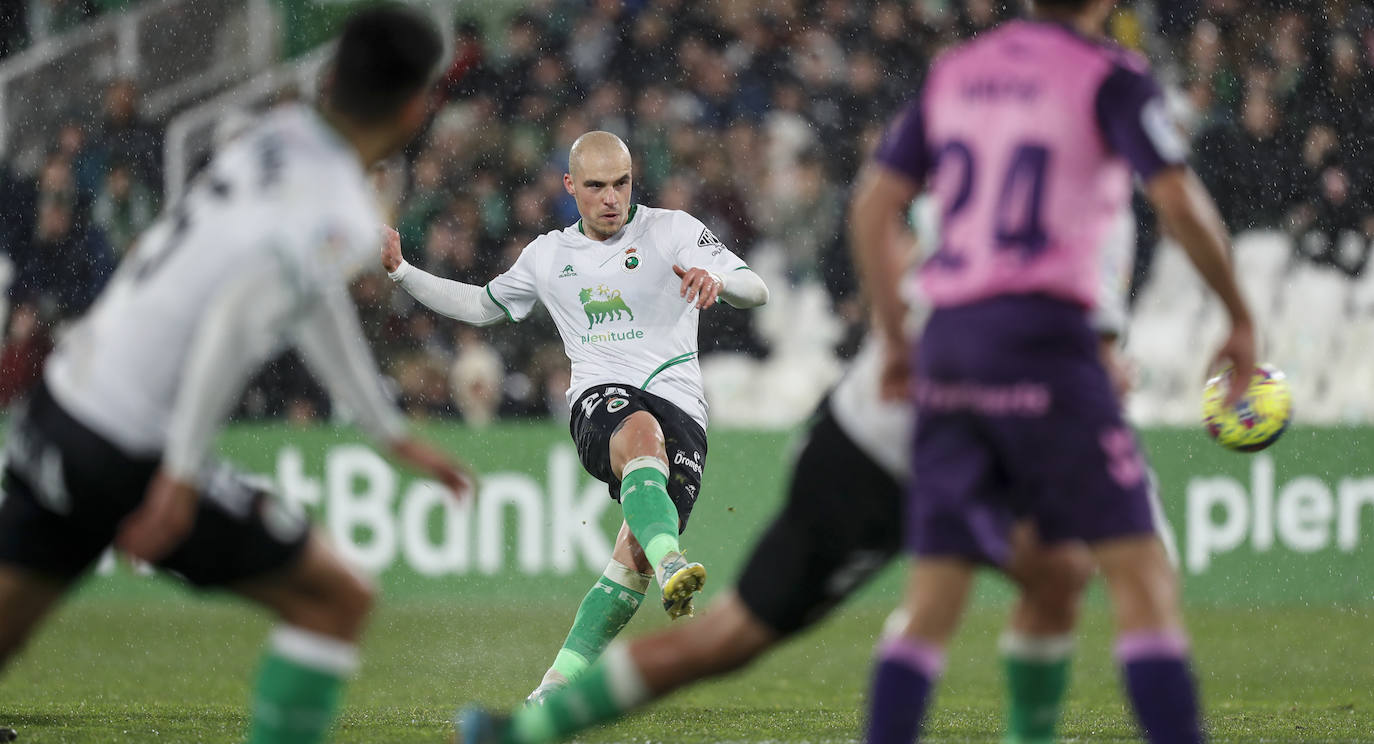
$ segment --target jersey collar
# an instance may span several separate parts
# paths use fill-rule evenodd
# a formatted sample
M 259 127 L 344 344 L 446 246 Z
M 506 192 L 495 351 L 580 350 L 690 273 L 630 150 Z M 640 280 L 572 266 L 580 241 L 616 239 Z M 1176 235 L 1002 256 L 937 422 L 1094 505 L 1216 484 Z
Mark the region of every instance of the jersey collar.
M 628 227 L 633 220 L 636 214 L 638 206 L 637 204 L 632 204 L 628 214 L 626 223 L 622 227 L 622 232 Z M 576 224 L 578 232 L 585 236 L 586 234 L 583 228 L 583 222 L 580 218 Z

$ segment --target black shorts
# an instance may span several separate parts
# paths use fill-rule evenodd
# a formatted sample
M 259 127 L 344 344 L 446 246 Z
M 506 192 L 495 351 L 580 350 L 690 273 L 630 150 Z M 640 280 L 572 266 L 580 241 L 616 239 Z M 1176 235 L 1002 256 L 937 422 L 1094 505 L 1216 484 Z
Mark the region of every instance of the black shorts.
M 590 475 L 608 484 L 611 498 L 620 501 L 620 478 L 611 471 L 610 440 L 622 422 L 633 412 L 647 411 L 657 420 L 663 433 L 669 465 L 667 490 L 678 512 L 680 533 L 684 530 L 700 491 L 707 450 L 706 432 L 694 419 L 668 400 L 628 385 L 608 384 L 594 386 L 583 393 L 572 406 L 570 429 L 582 465 Z
M 141 503 L 148 485 L 159 467 L 159 459 L 133 458 L 70 416 L 55 402 L 42 384 L 38 386 L 17 416 L 6 438 L 6 462 L 0 486 L 0 561 L 66 582 L 77 578 L 90 567 L 113 540 L 121 521 Z M 199 586 L 221 586 L 286 568 L 294 563 L 309 537 L 306 521 L 286 513 L 269 494 L 226 466 L 208 468 L 197 485 L 201 496 L 192 531 L 184 542 L 157 565 Z
M 792 471 L 787 502 L 756 545 L 739 579 L 737 593 L 745 605 L 759 619 L 782 636 L 791 635 L 817 622 L 881 569 L 900 551 L 902 542 L 902 488 L 894 478 L 857 447 L 835 421 L 828 401 L 823 401 Z

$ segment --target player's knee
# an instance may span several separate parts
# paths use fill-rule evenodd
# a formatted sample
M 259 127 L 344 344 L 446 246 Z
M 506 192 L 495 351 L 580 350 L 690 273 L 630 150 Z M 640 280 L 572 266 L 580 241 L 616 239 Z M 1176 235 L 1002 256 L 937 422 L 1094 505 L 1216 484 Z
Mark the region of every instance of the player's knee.
M 1040 569 L 1023 579 L 1023 588 L 1025 596 L 1040 603 L 1055 605 L 1076 603 L 1093 575 L 1095 567 L 1090 554 L 1086 550 L 1065 549 L 1056 551 L 1045 557 Z
M 647 456 L 657 457 L 666 463 L 665 441 L 660 424 L 654 416 L 646 411 L 638 411 L 624 418 L 613 434 L 610 443 L 612 464 L 617 470 L 634 458 Z
M 319 575 L 283 606 L 278 607 L 281 618 L 289 624 L 346 641 L 354 641 L 360 637 L 376 598 L 376 588 L 371 580 L 339 564 Z
M 374 581 L 352 571 L 347 571 L 341 582 L 335 602 L 341 618 L 347 625 L 351 636 L 359 635 L 376 601 L 377 591 Z

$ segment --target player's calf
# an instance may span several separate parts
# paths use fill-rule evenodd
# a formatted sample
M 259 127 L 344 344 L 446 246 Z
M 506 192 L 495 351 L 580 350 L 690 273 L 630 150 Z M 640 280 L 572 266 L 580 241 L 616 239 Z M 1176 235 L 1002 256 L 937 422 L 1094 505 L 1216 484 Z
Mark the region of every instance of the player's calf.
M 4 608 L 0 613 L 0 672 L 4 669 L 8 661 L 17 654 L 41 620 L 57 602 L 65 591 L 65 585 L 29 572 L 0 564 L 0 608 Z
M 1177 579 L 1157 538 L 1153 535 L 1117 539 L 1093 547 L 1107 583 L 1118 626 L 1118 637 L 1115 650 L 1127 691 L 1140 724 L 1150 742 L 1189 744 L 1203 741 L 1201 718 L 1190 666 L 1188 644 L 1178 605 Z
M 248 743 L 253 744 L 312 744 L 323 741 L 335 717 L 345 683 L 358 668 L 357 644 L 376 593 L 368 582 L 346 566 L 317 535 L 310 536 L 297 563 L 285 572 L 237 585 L 234 589 L 274 610 L 284 622 L 271 635 L 256 681 Z
M 1066 543 L 1047 547 L 1039 542 L 1033 528 L 1014 531 L 1013 557 L 1007 570 L 1021 590 L 1008 625 L 999 642 L 1008 695 L 1006 743 L 1013 744 L 1054 741 L 1061 705 L 1068 688 L 1070 667 L 1075 644 L 1074 633 L 1081 596 L 1095 568 L 1091 555 L 1082 543 Z

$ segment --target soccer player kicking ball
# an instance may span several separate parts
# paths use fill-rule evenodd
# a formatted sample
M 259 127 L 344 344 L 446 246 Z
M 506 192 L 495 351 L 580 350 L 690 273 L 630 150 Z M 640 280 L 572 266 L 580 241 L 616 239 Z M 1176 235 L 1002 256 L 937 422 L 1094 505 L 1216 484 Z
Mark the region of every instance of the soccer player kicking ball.
M 910 405 L 882 398 L 884 362 L 880 337 L 872 333 L 842 380 L 821 403 L 792 470 L 786 504 L 754 548 L 735 591 L 725 594 L 700 619 L 609 649 L 598 663 L 568 686 L 547 696 L 541 708 L 527 707 L 504 717 L 472 706 L 460 712 L 457 723 L 462 744 L 543 744 L 569 737 L 593 725 L 610 721 L 684 686 L 741 668 L 801 631 L 817 623 L 900 553 L 903 484 L 909 482 L 909 443 L 914 421 Z M 1006 744 L 1051 742 L 1068 681 L 1080 595 L 1093 570 L 1091 556 L 1081 543 L 1041 544 L 1031 523 L 1017 525 L 1012 534 L 1012 556 L 1001 570 L 1022 589 L 1001 641 L 1008 696 Z M 1126 317 L 1125 289 L 1134 232 L 1128 228 L 1111 240 L 1102 269 L 1103 302 L 1093 318 L 1103 360 L 1124 395 L 1126 375 L 1116 356 L 1116 342 Z
M 553 317 L 571 364 L 571 433 L 586 472 L 610 485 L 610 495 L 622 503 L 624 519 L 608 568 L 582 601 L 564 645 L 530 700 L 535 703 L 588 667 L 631 619 L 654 578 L 659 582 L 664 610 L 673 618 L 693 613 L 693 598 L 707 579 L 703 565 L 685 560 L 678 542 L 699 493 L 707 449 L 707 410 L 697 356 L 698 314 L 720 299 L 739 309 L 764 305 L 769 294 L 763 281 L 696 219 L 685 212 L 638 206 L 631 201 L 631 155 L 624 142 L 609 132 L 593 131 L 580 136 L 571 148 L 564 188 L 574 196 L 581 219 L 574 225 L 542 235 L 527 246 L 512 267 L 482 288 L 436 277 L 403 261 L 398 236 L 392 234 L 383 253 L 383 265 L 404 289 L 435 312 L 476 326 L 523 319 L 541 302 Z
M 399 6 L 385 5 L 362 11 L 347 22 L 322 86 L 320 108 L 282 106 L 220 154 L 177 205 L 146 232 L 90 313 L 69 332 L 47 363 L 43 380 L 20 410 L 7 437 L 0 514 L 0 665 L 13 656 L 40 621 L 111 543 L 198 586 L 224 587 L 272 610 L 283 622 L 273 634 L 256 682 L 248 740 L 254 744 L 309 744 L 322 741 L 334 719 L 344 681 L 358 665 L 356 646 L 375 593 L 367 581 L 347 566 L 325 539 L 233 471 L 209 462 L 213 437 L 253 371 L 285 345 L 293 345 L 367 430 L 399 457 L 463 496 L 472 489 L 469 477 L 436 450 L 407 435 L 400 414 L 385 399 L 348 293 L 349 278 L 375 255 L 382 227 L 364 169 L 408 143 L 428 116 L 429 85 L 442 51 L 441 37 L 425 18 Z
M 1232 275 L 1226 233 L 1206 192 L 1184 164 L 1185 150 L 1144 60 L 1100 39 L 1112 0 L 1039 0 L 1033 20 L 1010 23 L 947 52 L 933 64 L 921 94 L 896 122 L 861 179 L 851 212 L 854 250 L 884 330 L 891 379 L 902 379 L 906 352 L 896 270 L 905 254 L 895 224 L 910 202 L 927 184 L 942 207 L 942 242 L 920 271 L 921 291 L 934 307 L 915 356 L 914 395 L 918 419 L 912 464 L 918 476 L 908 494 L 906 544 L 917 556 L 905 598 L 910 620 L 900 637 L 880 647 L 866 740 L 872 744 L 906 744 L 916 738 L 979 564 L 1005 561 L 1012 515 L 1030 519 L 1046 543 L 1087 542 L 1105 578 L 1118 632 L 1116 653 L 1137 718 L 1150 742 L 1185 744 L 1203 740 L 1174 571 L 1154 530 L 1146 467 L 1097 355 L 1088 313 L 1099 302 L 1096 279 L 1103 244 L 1119 221 L 1129 218 L 1133 171 L 1140 179 L 1163 222 L 1228 310 L 1232 328 L 1217 357 L 1235 364 L 1235 380 L 1248 381 L 1255 360 L 1252 320 Z M 1239 399 L 1244 383 L 1230 390 L 1230 402 Z

